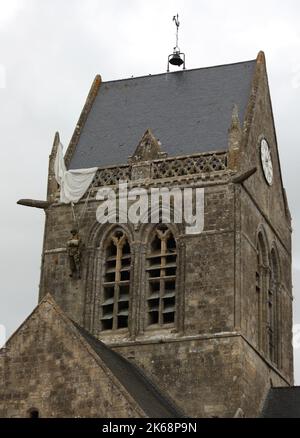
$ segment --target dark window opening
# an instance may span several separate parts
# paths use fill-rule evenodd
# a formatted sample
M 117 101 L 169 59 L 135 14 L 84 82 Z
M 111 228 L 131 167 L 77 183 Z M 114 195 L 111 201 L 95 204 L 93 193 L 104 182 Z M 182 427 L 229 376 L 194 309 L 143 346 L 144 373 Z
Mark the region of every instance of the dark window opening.
M 115 272 L 106 272 L 105 277 L 105 282 L 110 283 L 110 282 L 114 282 L 115 280 Z
M 149 299 L 158 298 L 159 298 L 160 294 L 159 295 L 160 289 L 160 282 L 150 282 L 149 285 Z
M 114 288 L 112 287 L 104 287 L 104 294 L 103 301 L 103 305 L 112 304 L 114 301 Z
M 156 236 L 151 245 L 151 249 L 152 253 L 156 254 L 154 253 L 158 252 L 159 253 L 161 249 L 161 240 Z
M 123 271 L 121 273 L 121 281 L 129 281 L 130 279 L 130 272 L 127 270 Z
M 278 291 L 278 261 L 274 248 L 271 252 L 270 263 L 269 287 L 268 296 L 268 317 L 267 315 L 268 323 L 267 331 L 268 341 L 268 351 L 270 360 L 278 366 L 280 366 L 280 331 L 279 320 Z
M 123 328 L 127 328 L 128 326 L 128 316 L 118 316 L 118 327 L 119 329 Z
M 108 317 L 112 317 L 113 315 L 113 306 L 114 308 L 113 304 L 108 304 L 110 305 L 103 305 L 103 318 L 108 319 Z
M 110 242 L 106 250 L 106 254 L 103 291 L 101 307 L 101 328 L 103 331 L 120 329 L 128 327 L 130 292 L 130 281 L 131 261 L 130 246 L 127 238 L 123 231 L 116 231 L 110 238 Z
M 108 320 L 102 319 L 102 329 L 103 331 L 108 330 L 112 330 L 113 326 L 113 320 L 111 319 Z
M 261 351 L 268 357 L 271 362 L 280 367 L 280 314 L 280 307 L 278 303 L 278 267 L 279 265 L 277 256 L 274 248 L 269 255 L 267 250 L 267 246 L 262 234 L 259 232 L 257 251 L 257 267 L 255 275 L 256 284 L 255 288 L 256 292 L 257 332 L 257 344 Z
M 166 276 L 175 276 L 176 274 L 176 267 L 170 267 L 172 268 L 167 268 L 166 271 Z
M 149 270 L 149 276 L 152 278 L 159 278 L 160 276 L 161 270 L 159 269 L 155 269 L 151 268 L 153 269 Z
M 167 264 L 175 264 L 176 262 L 177 257 L 176 254 L 175 255 L 167 256 L 166 258 Z
M 125 257 L 127 256 L 123 257 L 122 258 L 122 266 L 127 267 L 129 266 L 130 268 L 130 264 L 131 262 L 130 257 Z
M 149 325 L 154 325 L 158 324 L 159 320 L 159 312 L 157 311 L 150 311 L 149 314 Z
M 163 323 L 166 324 L 170 324 L 174 323 L 175 315 L 174 313 L 167 313 L 163 315 Z
M 167 244 L 167 248 L 170 250 L 176 250 L 176 243 L 174 238 L 173 237 L 169 239 L 168 238 Z
M 175 323 L 176 305 L 176 282 L 177 264 L 176 241 L 171 231 L 164 225 L 157 228 L 150 246 L 150 250 L 147 259 L 148 295 L 147 300 L 148 326 L 159 325 L 157 326 L 171 325 Z
M 263 276 L 264 272 L 263 267 L 263 259 L 262 240 L 262 236 L 259 236 L 259 241 L 257 249 L 257 257 L 256 280 L 256 306 L 257 328 L 257 342 L 258 348 L 262 349 L 263 344 L 262 335 L 263 337 L 262 324 L 262 319 L 263 297 Z
M 130 247 L 128 242 L 126 242 L 122 249 L 122 252 L 123 256 L 131 254 L 130 253 Z
M 127 301 L 129 300 L 129 285 L 125 286 L 120 286 L 119 297 L 119 302 L 124 301 L 122 300 Z
M 115 257 L 117 253 L 117 249 L 115 245 L 111 243 L 108 247 L 107 250 L 107 257 Z

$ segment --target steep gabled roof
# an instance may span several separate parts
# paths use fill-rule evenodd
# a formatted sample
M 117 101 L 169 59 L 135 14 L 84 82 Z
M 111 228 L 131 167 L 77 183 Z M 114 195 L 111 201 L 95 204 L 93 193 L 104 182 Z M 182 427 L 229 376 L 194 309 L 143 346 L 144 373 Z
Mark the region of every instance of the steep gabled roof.
M 300 387 L 281 387 L 279 388 L 271 388 L 267 396 L 261 416 L 264 418 L 300 418 Z
M 83 118 L 84 122 L 68 156 L 69 167 L 73 169 L 98 166 L 125 164 L 134 151 L 145 131 L 149 128 L 162 144 L 162 150 L 172 156 L 184 155 L 200 152 L 226 150 L 228 131 L 230 124 L 233 105 L 237 104 L 241 122 L 243 122 L 251 89 L 252 79 L 256 61 L 248 61 L 239 63 L 199 69 L 189 70 L 108 82 L 104 82 L 96 87 Z
M 89 344 L 101 359 L 118 379 L 137 403 L 150 418 L 174 418 L 183 417 L 183 415 L 175 405 L 161 393 L 161 392 L 138 367 L 124 358 L 120 355 L 109 348 L 102 342 L 98 340 L 81 327 L 74 323 L 76 328 Z
M 111 376 L 109 383 L 115 385 L 118 390 L 122 389 L 122 393 L 128 393 L 128 401 L 132 401 L 139 411 L 149 418 L 180 418 L 184 416 L 180 411 L 151 381 L 138 367 L 127 360 L 117 353 L 113 351 L 102 342 L 96 339 L 84 329 L 70 319 L 57 304 L 51 295 L 47 294 L 29 316 L 10 338 L 6 344 L 9 351 L 12 341 L 22 335 L 22 331 L 30 322 L 37 321 L 41 327 L 41 322 L 46 320 L 46 326 L 49 331 L 48 336 L 55 332 L 55 326 L 59 324 L 64 327 L 65 333 L 71 334 L 73 338 L 73 342 L 69 345 L 76 352 L 80 346 L 82 354 L 86 357 L 92 359 L 91 366 L 99 366 L 99 371 L 105 370 L 106 375 Z M 99 405 L 102 401 L 99 393 Z M 60 354 L 64 355 L 63 348 Z M 50 356 L 45 355 L 48 361 Z M 78 363 L 79 370 L 82 364 Z M 24 381 L 24 386 L 26 389 L 26 381 Z M 13 354 L 19 355 L 19 351 Z M 53 370 L 56 366 L 53 362 Z M 53 374 L 53 382 L 56 380 Z M 99 407 L 99 413 L 103 410 Z M 74 342 L 74 337 L 78 342 Z M 56 339 L 54 335 L 52 339 Z M 74 365 L 74 361 L 70 363 Z

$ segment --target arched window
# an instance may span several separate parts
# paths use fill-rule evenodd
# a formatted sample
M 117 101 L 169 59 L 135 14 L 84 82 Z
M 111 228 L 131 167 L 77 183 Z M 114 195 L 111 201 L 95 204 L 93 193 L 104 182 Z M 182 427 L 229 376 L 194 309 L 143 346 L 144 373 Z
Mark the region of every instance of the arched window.
M 278 366 L 280 366 L 280 312 L 278 288 L 279 288 L 279 263 L 276 250 L 273 248 L 269 254 L 266 240 L 262 232 L 258 234 L 257 257 L 256 280 L 257 337 L 258 346 L 271 361 Z
M 266 275 L 268 262 L 266 246 L 263 235 L 260 231 L 258 236 L 257 251 L 256 276 L 256 306 L 257 328 L 257 344 L 259 349 L 263 350 L 264 344 L 264 335 L 263 331 L 264 317 L 264 303 L 266 295 L 266 288 L 267 282 Z
M 101 302 L 101 327 L 102 331 L 109 330 L 116 330 L 128 327 L 130 292 L 131 251 L 127 236 L 122 229 L 116 229 L 109 237 L 106 243 L 102 301 Z
M 269 358 L 276 364 L 278 364 L 279 354 L 279 324 L 278 293 L 278 262 L 275 250 L 273 248 L 271 252 L 270 263 L 270 273 L 268 293 L 267 312 L 267 342 Z
M 176 282 L 177 260 L 176 242 L 172 233 L 166 225 L 161 225 L 156 228 L 149 246 L 147 258 L 147 281 L 148 285 L 147 304 L 147 316 L 148 326 L 165 326 L 174 325 L 175 321 L 176 305 Z

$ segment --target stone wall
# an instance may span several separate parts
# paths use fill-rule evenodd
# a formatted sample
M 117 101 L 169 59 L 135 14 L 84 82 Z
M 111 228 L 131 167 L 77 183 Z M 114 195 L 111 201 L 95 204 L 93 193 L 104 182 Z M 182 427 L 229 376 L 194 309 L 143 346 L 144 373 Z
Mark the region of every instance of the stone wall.
M 240 317 L 242 333 L 246 336 L 253 346 L 257 346 L 257 317 L 255 308 L 256 292 L 255 277 L 258 237 L 258 231 L 262 233 L 265 239 L 267 256 L 269 260 L 272 248 L 276 251 L 279 263 L 278 286 L 278 301 L 280 340 L 280 369 L 290 383 L 293 383 L 292 311 L 291 236 L 291 218 L 283 185 L 276 134 L 264 56 L 261 54 L 258 59 L 245 126 L 244 141 L 241 148 L 241 168 L 248 169 L 256 165 L 258 171 L 239 187 L 238 214 L 236 218 L 236 229 L 237 263 L 240 263 L 240 286 L 238 290 L 239 301 L 241 305 L 241 313 Z M 266 138 L 270 147 L 273 167 L 273 182 L 271 186 L 266 182 L 263 172 L 261 161 L 260 145 L 262 138 Z M 265 266 L 266 270 L 269 270 L 269 266 Z
M 143 342 L 127 345 L 123 343 L 113 348 L 130 360 L 135 361 L 160 387 L 189 417 L 233 417 L 240 407 L 246 417 L 259 417 L 261 407 L 270 387 L 270 378 L 275 386 L 287 386 L 287 382 L 261 358 L 251 346 L 238 334 L 216 336 L 200 336 L 193 339 L 187 337 L 171 341 L 161 338 L 161 342 Z
M 101 332 L 98 318 L 102 287 L 103 243 L 107 234 L 114 226 L 97 224 L 95 193 L 90 197 L 80 230 L 85 247 L 83 254 L 83 274 L 81 280 L 70 279 L 66 249 L 66 242 L 73 224 L 71 207 L 54 203 L 47 211 L 41 281 L 40 299 L 49 291 L 68 315 L 95 335 L 137 362 L 165 389 L 178 405 L 182 406 L 188 415 L 201 416 L 233 416 L 238 408 L 242 408 L 246 416 L 257 416 L 271 382 L 279 386 L 293 383 L 292 318 L 291 250 L 291 222 L 282 182 L 272 110 L 265 67 L 264 56 L 259 54 L 244 126 L 239 126 L 236 109 L 229 141 L 228 162 L 225 153 L 217 157 L 217 168 L 212 167 L 216 161 L 215 155 L 204 154 L 196 167 L 199 158 L 187 159 L 161 160 L 154 166 L 149 162 L 135 163 L 133 168 L 109 169 L 98 173 L 98 185 L 107 180 L 113 186 L 121 174 L 131 175 L 131 185 L 145 188 L 167 186 L 203 187 L 205 191 L 205 231 L 199 235 L 187 235 L 182 226 L 172 225 L 178 249 L 177 301 L 175 326 L 171 329 L 151 330 L 145 325 L 145 305 L 146 297 L 145 260 L 151 225 L 123 226 L 129 238 L 132 252 L 131 279 L 131 314 L 129 328 L 114 332 Z M 266 351 L 259 349 L 257 343 L 257 317 L 255 308 L 257 252 L 257 233 L 263 228 L 270 249 L 276 247 L 280 264 L 280 363 L 277 368 L 268 359 Z M 263 136 L 267 138 L 271 148 L 274 171 L 274 182 L 272 186 L 267 185 L 262 172 L 260 160 L 260 140 Z M 235 182 L 232 178 L 250 170 L 257 167 L 256 173 L 244 181 Z M 74 207 L 78 217 L 86 206 L 84 200 Z M 154 167 L 158 173 L 152 172 Z
M 54 418 L 75 417 L 85 417 L 122 418 L 146 416 L 143 412 L 111 373 L 99 360 L 91 350 L 85 345 L 69 322 L 65 322 L 63 317 L 59 316 L 49 303 L 43 302 L 31 317 L 27 320 L 10 340 L 5 351 L 2 350 L 0 358 L 0 417 L 30 417 L 29 411 L 34 408 L 38 410 L 40 417 Z

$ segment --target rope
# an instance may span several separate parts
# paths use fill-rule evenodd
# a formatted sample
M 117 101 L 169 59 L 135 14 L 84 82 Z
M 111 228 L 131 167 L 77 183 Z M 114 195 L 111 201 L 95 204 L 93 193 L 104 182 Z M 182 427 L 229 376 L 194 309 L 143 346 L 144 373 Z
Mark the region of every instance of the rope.
M 85 201 L 83 209 L 77 221 L 76 213 L 75 212 L 74 203 L 71 203 L 71 205 L 74 221 L 77 227 L 78 231 L 79 231 L 81 223 L 86 213 L 91 192 L 94 186 L 96 181 L 94 181 L 90 187 L 88 194 Z
M 71 205 L 72 215 L 73 213 L 74 224 L 76 225 L 77 229 L 79 229 L 79 225 L 77 220 L 75 212 L 74 204 L 72 201 L 70 205 Z

